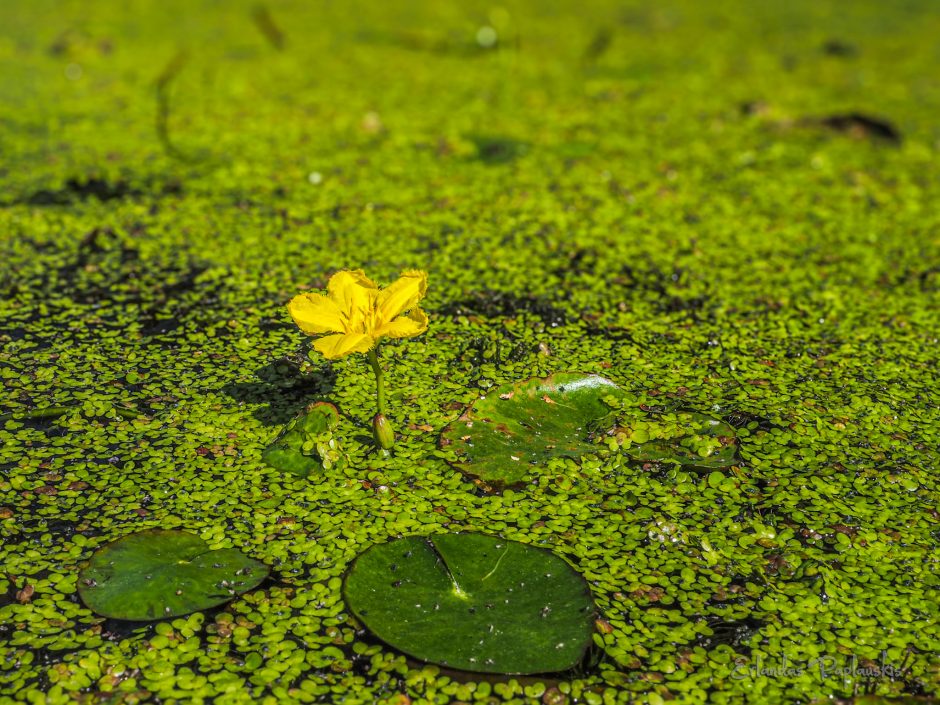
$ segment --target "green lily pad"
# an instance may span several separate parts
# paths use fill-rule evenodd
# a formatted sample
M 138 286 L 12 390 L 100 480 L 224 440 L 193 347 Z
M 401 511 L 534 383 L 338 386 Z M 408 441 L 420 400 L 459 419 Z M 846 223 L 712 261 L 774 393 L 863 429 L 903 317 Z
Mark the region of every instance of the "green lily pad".
M 458 460 L 453 464 L 467 475 L 478 477 L 488 485 L 496 487 L 520 482 L 536 467 L 554 457 L 578 457 L 598 450 L 598 446 L 591 440 L 591 434 L 606 422 L 613 426 L 612 407 L 604 403 L 604 397 L 622 398 L 624 392 L 613 382 L 600 376 L 578 373 L 557 373 L 546 378 L 535 378 L 499 388 L 475 401 L 462 415 L 442 430 L 441 445 L 457 452 Z
M 339 422 L 339 414 L 335 406 L 326 402 L 316 402 L 307 407 L 304 413 L 288 423 L 279 435 L 262 453 L 262 459 L 270 466 L 278 470 L 303 477 L 308 476 L 312 471 L 330 469 L 342 458 L 333 432 Z
M 562 558 L 547 550 L 480 534 L 460 533 L 403 538 L 371 547 L 355 559 L 344 580 L 344 600 L 358 619 L 381 640 L 413 657 L 452 668 L 476 672 L 515 674 L 547 673 L 567 670 L 580 662 L 592 640 L 595 608 L 587 582 Z
M 97 550 L 78 577 L 78 593 L 87 607 L 101 616 L 117 619 L 144 621 L 179 616 L 220 605 L 257 586 L 267 577 L 269 570 L 266 565 L 246 556 L 236 549 L 210 550 L 207 543 L 197 536 L 186 532 L 173 530 L 146 530 L 119 539 Z
M 677 412 L 657 421 L 650 422 L 641 432 L 643 437 L 658 433 L 665 436 L 633 444 L 623 450 L 631 460 L 640 463 L 656 463 L 680 465 L 688 467 L 705 469 L 729 467 L 737 463 L 737 441 L 735 428 L 725 422 L 696 412 Z M 632 439 L 638 438 L 635 431 Z

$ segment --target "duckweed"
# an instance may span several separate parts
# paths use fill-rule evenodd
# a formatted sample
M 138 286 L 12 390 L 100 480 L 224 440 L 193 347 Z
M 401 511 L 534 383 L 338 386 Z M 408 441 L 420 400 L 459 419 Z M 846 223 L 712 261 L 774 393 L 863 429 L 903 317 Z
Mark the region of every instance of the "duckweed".
M 253 3 L 141 2 L 129 13 L 116 4 L 0 3 L 0 116 L 4 162 L 0 208 L 0 702 L 473 703 L 734 703 L 932 696 L 938 692 L 938 493 L 940 232 L 935 44 L 940 20 L 930 1 L 840 3 L 827 0 L 508 3 L 268 3 L 260 17 Z M 424 665 L 372 639 L 341 597 L 342 576 L 364 548 L 406 536 L 474 531 L 551 550 L 585 576 L 597 607 L 592 656 L 582 668 L 549 676 L 484 676 Z M 574 370 L 604 376 L 626 392 L 617 413 L 673 429 L 668 414 L 701 414 L 735 429 L 735 463 L 715 469 L 634 461 L 619 451 L 551 460 L 515 488 L 488 494 L 467 480 L 438 436 L 472 401 L 509 383 Z M 96 616 L 78 597 L 78 568 L 111 540 L 149 529 L 189 531 L 215 550 L 235 549 L 270 566 L 272 580 L 220 607 L 154 624 L 129 624 Z M 360 360 L 315 361 L 283 306 L 298 292 L 322 289 L 333 271 L 361 267 L 385 282 L 413 267 L 429 271 L 427 334 L 383 346 L 396 448 L 383 456 L 370 441 L 375 389 Z M 347 460 L 302 477 L 270 468 L 261 454 L 286 425 L 315 400 L 329 400 L 341 414 L 333 435 Z

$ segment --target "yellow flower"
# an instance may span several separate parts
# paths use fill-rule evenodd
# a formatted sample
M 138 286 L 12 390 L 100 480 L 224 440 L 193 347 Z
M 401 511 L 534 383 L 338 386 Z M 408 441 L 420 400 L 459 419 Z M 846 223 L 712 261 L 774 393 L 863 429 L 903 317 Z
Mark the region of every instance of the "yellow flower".
M 382 337 L 399 338 L 413 337 L 425 332 L 428 324 L 427 315 L 416 305 L 424 297 L 427 286 L 427 274 L 422 271 L 410 270 L 403 272 L 397 281 L 382 290 L 360 270 L 338 272 L 332 276 L 327 285 L 328 294 L 306 293 L 295 296 L 287 305 L 290 314 L 301 330 L 310 335 L 333 333 L 315 341 L 314 347 L 327 358 L 334 359 L 356 352 L 369 352 Z

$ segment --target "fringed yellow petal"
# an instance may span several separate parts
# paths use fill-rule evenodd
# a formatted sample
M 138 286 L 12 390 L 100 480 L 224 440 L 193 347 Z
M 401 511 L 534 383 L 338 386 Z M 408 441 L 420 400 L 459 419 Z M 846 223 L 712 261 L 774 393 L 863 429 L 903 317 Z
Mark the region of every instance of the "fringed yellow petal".
M 345 331 L 342 312 L 338 305 L 331 299 L 321 294 L 315 293 L 305 293 L 294 297 L 287 305 L 288 311 L 295 322 L 304 333 L 312 334 L 330 333 L 334 332 L 341 333 Z
M 375 283 L 368 279 L 362 270 L 346 270 L 335 273 L 330 279 L 327 286 L 330 298 L 337 304 L 344 314 L 346 331 L 364 333 L 366 324 L 378 293 L 378 289 Z
M 327 284 L 328 296 L 312 293 L 298 295 L 288 303 L 288 310 L 299 327 L 308 334 L 336 333 L 314 341 L 314 348 L 329 359 L 337 359 L 353 353 L 369 352 L 380 337 L 401 338 L 414 337 L 424 332 L 428 326 L 428 316 L 416 306 L 425 295 L 427 287 L 427 273 L 416 270 L 405 270 L 396 282 L 382 290 L 360 270 L 345 270 L 334 273 Z
M 415 270 L 408 270 L 402 273 L 398 280 L 379 292 L 377 302 L 379 320 L 384 323 L 390 322 L 399 315 L 415 306 L 425 295 L 427 287 L 427 272 Z
M 378 287 L 373 281 L 366 276 L 363 270 L 341 270 L 332 275 L 327 285 L 328 289 L 331 293 L 338 288 L 342 288 L 350 284 L 354 284 L 367 289 L 377 289 Z
M 428 317 L 421 309 L 415 308 L 405 316 L 401 316 L 381 327 L 376 333 L 376 337 L 405 338 L 417 336 L 426 331 L 428 326 Z
M 329 295 L 342 307 L 344 302 L 353 302 L 363 305 L 369 302 L 373 292 L 378 292 L 378 286 L 366 276 L 362 270 L 343 270 L 335 273 L 330 279 L 327 285 Z
M 329 359 L 337 359 L 356 352 L 368 352 L 375 340 L 370 336 L 365 334 L 339 334 L 326 336 L 315 341 L 313 347 L 322 354 Z

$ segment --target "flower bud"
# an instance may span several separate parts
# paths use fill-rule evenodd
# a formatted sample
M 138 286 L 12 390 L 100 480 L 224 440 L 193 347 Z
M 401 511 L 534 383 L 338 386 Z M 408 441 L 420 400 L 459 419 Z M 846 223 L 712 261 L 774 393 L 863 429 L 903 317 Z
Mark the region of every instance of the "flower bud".
M 395 441 L 395 434 L 391 424 L 383 414 L 376 414 L 373 418 L 372 422 L 373 428 L 373 436 L 376 444 L 381 448 L 386 450 L 392 447 Z

